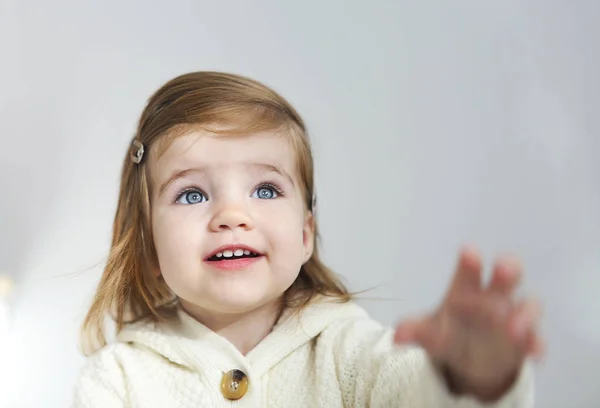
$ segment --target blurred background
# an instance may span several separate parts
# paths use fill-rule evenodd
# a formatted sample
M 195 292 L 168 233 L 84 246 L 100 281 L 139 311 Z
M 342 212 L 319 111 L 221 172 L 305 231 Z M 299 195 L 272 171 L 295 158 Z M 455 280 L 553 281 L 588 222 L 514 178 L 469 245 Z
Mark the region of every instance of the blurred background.
M 361 301 L 373 316 L 390 325 L 436 306 L 447 286 L 460 245 L 468 241 L 480 245 L 489 266 L 497 253 L 519 254 L 527 269 L 521 293 L 537 295 L 546 305 L 542 331 L 548 342 L 548 356 L 536 369 L 537 407 L 600 407 L 597 375 L 600 370 L 600 65 L 600 3 L 592 0 L 414 1 L 182 1 L 160 2 L 134 1 L 0 0 L 0 275 L 0 407 L 64 407 L 70 404 L 73 385 L 84 358 L 78 353 L 78 330 L 107 255 L 118 188 L 120 166 L 138 117 L 149 95 L 167 79 L 191 70 L 222 70 L 250 76 L 276 88 L 297 107 L 308 123 L 315 150 L 320 220 L 325 258 L 355 291 L 374 287 Z

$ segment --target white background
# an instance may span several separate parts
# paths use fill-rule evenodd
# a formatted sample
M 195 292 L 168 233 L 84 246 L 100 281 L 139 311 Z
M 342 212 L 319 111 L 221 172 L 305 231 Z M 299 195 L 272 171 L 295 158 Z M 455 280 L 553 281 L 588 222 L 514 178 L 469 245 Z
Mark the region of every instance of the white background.
M 375 317 L 390 325 L 412 313 L 428 310 L 441 298 L 450 277 L 459 245 L 467 241 L 481 245 L 489 265 L 495 253 L 518 253 L 527 267 L 522 292 L 539 296 L 546 306 L 542 330 L 549 343 L 547 359 L 537 369 L 538 407 L 598 407 L 600 359 L 600 116 L 600 27 L 600 3 L 590 0 L 410 1 L 130 1 L 0 0 L 0 269 L 16 278 L 17 289 L 10 300 L 12 321 L 10 338 L 0 339 L 0 407 L 67 407 L 82 359 L 77 350 L 77 332 L 107 252 L 116 200 L 121 160 L 147 97 L 163 82 L 186 71 L 212 69 L 241 73 L 265 82 L 284 94 L 301 112 L 308 123 L 315 146 L 320 217 L 325 258 L 357 290 L 377 286 L 363 303 Z

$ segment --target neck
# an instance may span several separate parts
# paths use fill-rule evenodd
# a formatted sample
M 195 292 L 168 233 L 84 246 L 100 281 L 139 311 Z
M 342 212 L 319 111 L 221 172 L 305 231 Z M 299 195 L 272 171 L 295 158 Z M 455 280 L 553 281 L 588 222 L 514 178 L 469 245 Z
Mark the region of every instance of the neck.
M 276 323 L 280 315 L 282 306 L 281 298 L 271 302 L 250 311 L 242 313 L 222 313 L 205 310 L 182 300 L 182 304 L 183 308 L 188 314 L 214 332 L 230 341 L 244 356 L 257 345 L 269 334 Z

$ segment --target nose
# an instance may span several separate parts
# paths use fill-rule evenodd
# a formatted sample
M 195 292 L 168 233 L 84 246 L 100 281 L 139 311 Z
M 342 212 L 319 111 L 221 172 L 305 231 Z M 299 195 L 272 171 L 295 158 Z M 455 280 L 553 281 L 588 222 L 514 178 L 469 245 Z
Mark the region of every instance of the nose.
M 238 208 L 229 207 L 221 209 L 217 212 L 210 222 L 209 227 L 211 231 L 215 232 L 238 229 L 249 230 L 253 228 L 252 220 L 248 213 L 242 209 Z

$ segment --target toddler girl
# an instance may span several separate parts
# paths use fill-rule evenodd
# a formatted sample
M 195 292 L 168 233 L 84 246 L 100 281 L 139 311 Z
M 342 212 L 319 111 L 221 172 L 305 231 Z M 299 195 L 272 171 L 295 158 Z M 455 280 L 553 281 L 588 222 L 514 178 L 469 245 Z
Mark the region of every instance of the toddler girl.
M 389 330 L 374 321 L 353 301 L 353 296 L 319 258 L 315 214 L 313 159 L 303 119 L 285 99 L 263 84 L 241 76 L 215 72 L 195 72 L 171 79 L 149 99 L 123 164 L 120 191 L 109 258 L 83 327 L 83 344 L 89 356 L 77 383 L 74 406 L 82 408 L 153 407 L 474 407 L 533 407 L 530 357 L 540 356 L 542 344 L 534 329 L 540 311 L 536 303 L 529 300 L 515 301 L 512 296 L 520 274 L 520 265 L 508 259 L 497 259 L 491 284 L 483 288 L 480 281 L 481 261 L 473 248 L 462 250 L 451 286 L 437 311 Z M 116 339 L 107 343 L 103 322 L 109 315 L 116 325 Z

